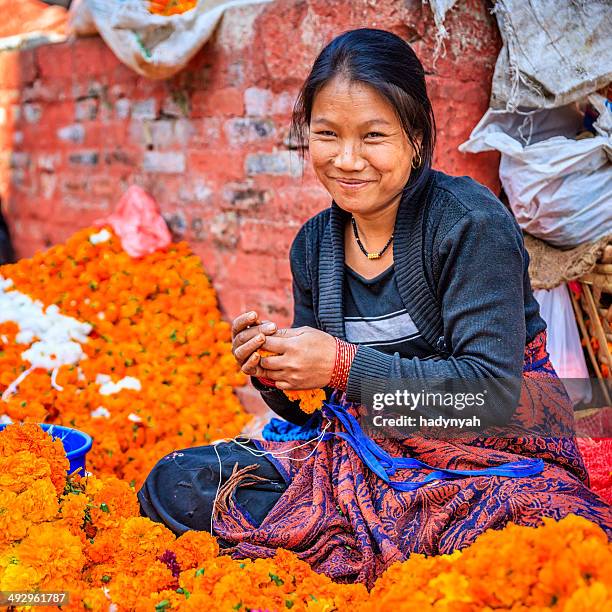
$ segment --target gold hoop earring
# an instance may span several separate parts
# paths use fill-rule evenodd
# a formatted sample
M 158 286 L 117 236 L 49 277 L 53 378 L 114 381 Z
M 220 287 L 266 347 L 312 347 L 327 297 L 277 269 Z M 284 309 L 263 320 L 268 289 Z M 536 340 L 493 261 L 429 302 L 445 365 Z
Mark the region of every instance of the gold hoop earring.
M 420 153 L 417 152 L 415 156 L 413 158 L 411 162 L 412 169 L 416 169 L 421 166 L 422 162 L 422 158 L 420 154 Z M 417 159 L 417 162 L 415 166 L 415 163 L 415 159 Z

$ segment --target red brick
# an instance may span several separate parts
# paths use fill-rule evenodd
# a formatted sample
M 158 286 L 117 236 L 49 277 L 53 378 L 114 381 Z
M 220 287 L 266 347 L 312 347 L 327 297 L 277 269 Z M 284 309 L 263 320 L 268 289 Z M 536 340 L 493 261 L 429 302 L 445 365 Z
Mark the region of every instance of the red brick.
M 215 149 L 205 150 L 201 150 L 189 149 L 187 159 L 187 171 L 191 176 L 198 175 L 211 179 L 221 178 L 225 181 L 238 180 L 244 177 L 243 162 L 244 153 L 241 151 L 227 151 Z
M 284 282 L 292 282 L 292 276 L 289 258 L 288 253 L 286 259 L 278 259 L 276 263 L 276 270 L 279 281 Z
M 109 50 L 101 37 L 89 37 L 85 38 L 77 38 L 72 45 L 74 74 L 82 81 L 86 81 L 88 77 L 102 75 L 106 75 L 109 70 L 113 68 L 117 60 Z
M 266 253 L 280 257 L 284 257 L 288 254 L 290 246 L 299 228 L 297 225 L 293 227 L 282 224 L 270 222 L 266 219 L 258 220 L 252 220 L 243 220 L 240 225 L 240 249 L 247 253 Z
M 21 85 L 20 74 L 20 54 L 16 51 L 3 51 L 0 55 L 0 89 L 16 89 Z
M 103 176 L 91 177 L 89 184 L 90 188 L 90 192 L 93 196 L 107 199 L 110 198 L 118 199 L 121 194 L 116 180 Z
M 255 286 L 270 289 L 275 289 L 278 285 L 278 279 L 276 273 L 276 263 L 277 257 L 272 255 L 254 254 L 247 254 L 239 252 L 227 258 L 223 276 L 223 283 L 226 284 L 229 282 L 236 287 L 251 287 Z
M 44 106 L 40 123 L 56 129 L 56 130 L 62 127 L 74 123 L 75 107 L 74 101 L 70 100 L 63 102 L 59 102 L 52 104 L 45 104 Z
M 228 116 L 242 116 L 244 112 L 243 91 L 237 88 L 230 87 L 214 91 L 198 91 L 194 93 L 191 102 L 191 115 L 194 117 L 213 116 L 217 115 Z
M 73 62 L 73 45 L 69 43 L 63 43 L 59 44 L 54 44 L 42 45 L 36 48 L 36 60 L 41 78 L 50 80 L 58 78 L 68 78 L 72 79 L 75 73 Z
M 246 310 L 253 310 L 257 311 L 260 317 L 274 321 L 280 327 L 290 326 L 293 316 L 293 300 L 291 295 L 290 286 L 286 283 L 280 284 L 274 289 L 263 288 L 254 283 L 254 288 L 245 292 L 245 298 Z
M 187 144 L 195 149 L 209 148 L 214 146 L 218 146 L 222 139 L 222 127 L 223 123 L 220 117 L 191 118 L 191 123 L 193 127 L 192 134 Z
M 249 309 L 245 300 L 245 296 L 243 291 L 235 291 L 229 290 L 221 290 L 219 297 L 219 305 L 222 312 L 228 321 L 231 321 L 240 314 L 244 313 Z

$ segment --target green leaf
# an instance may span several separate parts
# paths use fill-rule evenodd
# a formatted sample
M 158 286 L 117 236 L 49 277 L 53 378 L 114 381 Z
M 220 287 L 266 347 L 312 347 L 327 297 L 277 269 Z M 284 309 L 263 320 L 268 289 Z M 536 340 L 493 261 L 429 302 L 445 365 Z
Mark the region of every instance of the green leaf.
M 170 601 L 166 599 L 165 599 L 156 604 L 155 609 L 156 612 L 164 612 L 169 608 L 171 607 Z
M 109 575 L 103 575 L 101 579 L 103 583 L 107 583 L 110 582 L 111 578 Z
M 107 504 L 103 502 L 100 506 L 100 508 L 103 512 L 110 513 L 110 511 Z
M 200 568 L 196 570 L 195 575 L 197 577 L 205 574 L 205 568 Z
M 269 573 L 270 579 L 277 585 L 275 586 L 280 586 L 284 584 L 284 581 L 278 576 L 272 573 Z
M 285 604 L 288 609 L 292 608 L 294 604 L 294 602 L 290 600 L 285 600 Z

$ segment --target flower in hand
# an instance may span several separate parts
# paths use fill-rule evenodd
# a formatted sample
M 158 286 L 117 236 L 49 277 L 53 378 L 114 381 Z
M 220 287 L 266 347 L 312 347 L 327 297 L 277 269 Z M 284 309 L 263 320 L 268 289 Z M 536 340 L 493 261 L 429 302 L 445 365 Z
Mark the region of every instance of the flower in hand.
M 303 327 L 299 328 L 281 329 L 273 335 L 267 336 L 262 348 L 257 351 L 260 356 L 254 375 L 274 382 L 277 388 L 281 389 L 290 400 L 300 400 L 300 407 L 304 412 L 311 413 L 320 408 L 326 397 L 323 388 L 330 382 L 335 360 L 336 342 L 332 336 L 314 328 Z

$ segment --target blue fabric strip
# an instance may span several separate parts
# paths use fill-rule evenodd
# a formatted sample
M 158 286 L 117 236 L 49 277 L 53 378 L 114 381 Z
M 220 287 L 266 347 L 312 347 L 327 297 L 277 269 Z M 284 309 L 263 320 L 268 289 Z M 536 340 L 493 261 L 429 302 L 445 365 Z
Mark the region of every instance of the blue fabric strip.
M 524 372 L 527 372 L 539 370 L 550 371 L 550 370 L 543 367 L 548 363 L 550 358 L 547 353 L 547 356 L 538 360 L 526 363 L 523 369 Z
M 262 433 L 264 440 L 273 441 L 290 441 L 303 440 L 305 441 L 314 439 L 321 434 L 321 411 L 316 411 L 310 419 L 303 425 L 298 425 L 276 418 L 271 419 L 264 427 Z
M 326 432 L 321 439 L 328 440 L 335 436 L 344 440 L 349 444 L 367 467 L 392 488 L 401 491 L 413 491 L 434 481 L 477 476 L 530 477 L 543 472 L 544 464 L 541 459 L 524 459 L 487 468 L 470 470 L 440 469 L 410 457 L 392 457 L 363 432 L 356 418 L 341 404 L 330 402 L 324 402 L 322 412 L 325 417 L 338 419 L 346 431 L 342 432 Z M 319 416 L 318 428 L 314 429 L 313 418 L 305 425 L 309 427 L 302 427 L 274 419 L 265 427 L 263 433 L 264 439 L 278 441 L 312 439 L 321 433 L 321 420 Z M 405 468 L 431 470 L 424 479 L 416 482 L 407 482 L 392 480 L 397 470 Z

